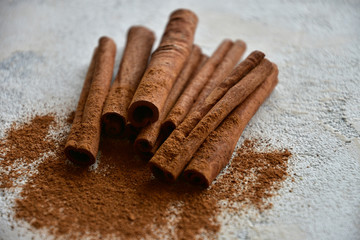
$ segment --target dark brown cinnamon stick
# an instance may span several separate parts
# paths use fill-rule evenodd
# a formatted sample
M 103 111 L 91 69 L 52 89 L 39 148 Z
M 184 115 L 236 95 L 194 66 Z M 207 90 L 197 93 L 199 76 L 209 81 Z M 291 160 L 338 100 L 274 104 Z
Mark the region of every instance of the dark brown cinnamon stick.
M 150 62 L 134 95 L 128 110 L 128 117 L 130 122 L 136 127 L 145 127 L 148 123 L 157 121 L 161 112 L 162 112 L 167 98 L 178 75 L 183 67 L 186 60 L 190 54 L 193 43 L 194 35 L 198 20 L 196 15 L 189 10 L 181 9 L 172 13 L 158 48 L 152 55 Z
M 160 113 L 159 120 L 146 126 L 142 128 L 134 143 L 135 149 L 139 152 L 150 152 L 154 146 L 160 132 L 161 123 L 167 115 L 170 110 L 184 89 L 192 74 L 195 70 L 197 66 L 200 62 L 201 54 L 201 50 L 199 46 L 194 45 L 191 53 L 187 62 L 178 77 L 165 103 L 164 110 Z
M 190 113 L 196 110 L 196 108 L 201 107 L 207 96 L 212 92 L 214 88 L 224 80 L 233 69 L 244 53 L 246 49 L 246 43 L 238 39 L 229 50 L 221 63 L 219 64 L 209 80 L 204 87 L 192 107 Z
M 272 69 L 272 64 L 267 59 L 263 59 L 260 64 L 256 67 L 239 82 L 230 89 L 227 92 L 201 120 L 185 139 L 181 133 L 174 137 L 180 140 L 180 145 L 170 143 L 170 153 L 166 146 L 162 145 L 149 162 L 152 172 L 156 175 L 160 176 L 168 181 L 172 181 L 176 180 L 188 163 L 193 155 L 207 137 L 237 105 L 238 105 L 262 83 L 270 73 Z M 212 97 L 211 93 L 208 97 Z
M 199 94 L 204 86 L 208 81 L 218 65 L 221 63 L 224 57 L 229 50 L 233 44 L 231 40 L 224 40 L 210 58 L 206 62 L 195 77 L 185 89 L 183 93 L 178 100 L 162 124 L 162 128 L 169 132 L 176 128 L 184 119 L 188 113 L 191 107 L 196 100 Z
M 238 140 L 247 124 L 262 104 L 271 93 L 275 87 L 278 81 L 278 69 L 274 63 L 272 72 L 261 85 L 222 122 L 220 126 L 209 135 L 201 146 L 194 155 L 190 163 L 184 171 L 184 178 L 191 183 L 207 188 L 218 175 L 223 168 L 227 165 L 230 159 Z
M 103 128 L 106 134 L 112 136 L 118 136 L 123 134 L 128 119 L 127 115 L 127 111 L 136 89 L 146 68 L 147 64 L 155 38 L 154 33 L 150 30 L 141 26 L 134 26 L 129 29 L 127 36 L 127 41 L 126 45 L 117 75 L 112 85 L 104 106 L 102 117 Z
M 91 63 L 85 80 L 76 111 L 73 123 L 65 148 L 65 153 L 68 159 L 77 164 L 84 165 L 90 165 L 94 163 L 98 152 L 101 128 L 100 121 L 102 110 L 107 93 L 108 93 L 113 72 L 114 62 L 116 51 L 116 46 L 113 40 L 107 37 L 102 37 L 99 41 L 99 45 Z

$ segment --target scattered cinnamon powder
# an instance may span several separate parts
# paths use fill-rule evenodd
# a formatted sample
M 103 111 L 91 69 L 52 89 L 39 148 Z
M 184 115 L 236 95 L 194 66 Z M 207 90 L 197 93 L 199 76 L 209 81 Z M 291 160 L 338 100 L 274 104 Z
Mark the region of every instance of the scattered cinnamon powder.
M 36 116 L 28 123 L 18 126 L 14 123 L 6 133 L 7 137 L 0 140 L 0 155 L 1 159 L 0 164 L 0 188 L 7 188 L 12 187 L 14 181 L 30 170 L 29 164 L 41 157 L 46 152 L 53 148 L 54 141 L 46 137 L 48 133 L 50 125 L 54 124 L 54 117 L 50 115 L 46 115 L 44 116 Z
M 225 188 L 224 191 L 235 191 L 240 185 L 243 190 L 239 193 L 241 194 L 233 200 L 243 202 L 246 204 L 251 204 L 257 208 L 260 212 L 264 210 L 273 207 L 271 203 L 266 201 L 275 194 L 273 190 L 277 190 L 281 187 L 281 183 L 285 180 L 288 175 L 287 170 L 287 164 L 291 154 L 288 149 L 280 150 L 260 151 L 256 150 L 266 141 L 254 140 L 245 140 L 241 148 L 238 149 L 229 169 L 229 174 L 224 174 L 221 180 L 215 184 L 220 188 L 223 182 L 233 184 L 224 184 Z
M 49 127 L 53 123 L 54 117 L 48 115 L 36 117 L 29 123 L 17 128 L 13 127 L 2 142 L 1 146 L 4 153 L 0 163 L 2 168 L 12 172 L 19 164 L 18 174 L 11 177 L 12 180 L 24 174 L 29 177 L 27 183 L 23 186 L 20 198 L 14 203 L 15 219 L 26 221 L 36 229 L 46 229 L 56 237 L 73 238 L 88 236 L 93 239 L 104 238 L 136 239 L 143 238 L 157 239 L 166 236 L 181 239 L 193 239 L 197 236 L 214 239 L 221 226 L 218 217 L 223 208 L 218 201 L 226 201 L 240 205 L 228 211 L 242 212 L 244 206 L 255 207 L 261 211 L 271 207 L 269 199 L 287 177 L 287 162 L 291 154 L 288 150 L 257 150 L 262 141 L 258 140 L 245 140 L 243 146 L 237 150 L 231 164 L 206 191 L 195 188 L 180 180 L 170 185 L 160 182 L 151 175 L 146 163 L 135 155 L 129 142 L 124 140 L 103 139 L 100 148 L 100 158 L 95 169 L 78 168 L 65 159 L 63 152 L 65 141 L 67 137 L 67 130 L 61 129 L 55 140 L 47 139 Z M 37 173 L 28 176 L 26 171 L 27 165 L 48 152 L 46 158 L 37 165 Z M 7 181 L 3 173 L 1 189 L 9 189 L 11 185 L 4 185 Z

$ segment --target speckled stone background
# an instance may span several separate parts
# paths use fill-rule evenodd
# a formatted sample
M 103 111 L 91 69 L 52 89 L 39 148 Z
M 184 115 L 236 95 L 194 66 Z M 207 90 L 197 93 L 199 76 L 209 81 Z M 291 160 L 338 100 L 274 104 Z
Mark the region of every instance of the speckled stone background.
M 121 55 L 127 30 L 131 25 L 142 24 L 154 30 L 159 40 L 170 12 L 179 7 L 189 8 L 196 12 L 200 20 L 195 41 L 210 55 L 223 38 L 242 39 L 248 43 L 247 53 L 256 49 L 264 51 L 269 59 L 278 64 L 280 72 L 278 87 L 249 124 L 240 140 L 251 137 L 270 139 L 274 147 L 291 148 L 294 155 L 290 162 L 289 170 L 294 177 L 294 182 L 289 178 L 275 197 L 270 199 L 275 207 L 261 214 L 255 211 L 235 215 L 224 212 L 219 218 L 223 225 L 219 239 L 360 239 L 360 41 L 360 4 L 359 0 L 349 1 L 217 1 L 157 1 L 88 1 L 0 0 L 0 138 L 13 121 L 25 121 L 30 115 L 52 112 L 64 115 L 75 108 L 81 87 L 93 49 L 99 37 L 105 35 L 112 37 L 118 45 L 117 64 Z M 23 239 L 48 239 L 46 235 L 31 232 L 25 222 L 11 230 L 7 213 L 11 212 L 12 200 L 18 195 L 14 193 L 1 193 L 0 198 L 0 239 L 18 239 L 20 232 Z

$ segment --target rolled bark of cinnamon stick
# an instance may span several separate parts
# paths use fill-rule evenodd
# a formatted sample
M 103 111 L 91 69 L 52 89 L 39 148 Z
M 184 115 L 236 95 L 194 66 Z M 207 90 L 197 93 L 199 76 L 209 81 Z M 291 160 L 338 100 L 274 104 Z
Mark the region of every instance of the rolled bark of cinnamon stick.
M 253 51 L 250 55 L 235 68 L 228 77 L 226 77 L 224 81 L 219 84 L 208 96 L 202 104 L 198 106 L 195 110 L 188 115 L 184 121 L 178 128 L 179 132 L 180 130 L 184 136 L 187 136 L 196 125 L 208 112 L 227 92 L 227 91 L 237 83 L 259 64 L 266 55 L 260 51 Z
M 128 117 L 130 122 L 136 127 L 145 127 L 148 123 L 157 121 L 161 112 L 162 112 L 167 98 L 172 88 L 174 83 L 191 51 L 194 39 L 194 35 L 198 20 L 197 16 L 191 10 L 180 9 L 172 13 L 164 33 L 162 37 L 160 45 L 152 55 L 150 62 L 134 95 L 128 110 Z
M 134 143 L 134 146 L 137 152 L 150 152 L 154 146 L 156 141 L 159 136 L 160 131 L 161 123 L 167 115 L 178 98 L 184 89 L 192 74 L 195 70 L 201 59 L 201 51 L 200 46 L 194 45 L 191 53 L 187 61 L 177 79 L 166 101 L 163 111 L 160 113 L 159 120 L 146 126 L 142 128 Z
M 233 69 L 236 64 L 240 60 L 246 49 L 246 43 L 240 40 L 236 40 L 233 45 L 227 53 L 223 60 L 217 67 L 213 74 L 209 80 L 201 91 L 196 101 L 191 108 L 189 112 L 190 113 L 196 110 L 196 108 L 201 107 L 207 96 L 212 92 L 214 88 L 224 80 Z
M 185 179 L 195 185 L 199 185 L 206 188 L 210 186 L 213 181 L 218 175 L 224 167 L 228 164 L 237 143 L 243 131 L 250 120 L 255 114 L 262 104 L 271 93 L 277 84 L 278 82 L 278 68 L 274 63 L 272 72 L 258 88 L 225 119 L 206 139 L 199 149 L 197 150 L 189 164 L 184 171 L 183 175 Z
M 140 155 L 141 155 L 143 159 L 147 160 L 147 161 L 151 159 L 157 150 L 161 145 L 167 138 L 171 133 L 171 132 L 164 131 L 164 129 L 160 129 L 160 131 L 159 135 L 150 151 L 145 152 L 141 152 Z M 197 74 L 209 57 L 206 55 L 202 54 L 200 62 L 194 72 L 190 78 L 192 80 L 195 75 Z
M 165 124 L 164 126 L 163 122 L 166 120 L 164 118 L 161 124 L 160 134 L 161 138 L 162 139 L 157 140 L 158 143 L 154 145 L 156 146 L 151 150 L 152 154 L 154 154 L 158 148 L 170 135 L 175 128 L 175 126 L 171 124 L 167 125 Z M 207 55 L 203 54 L 202 54 L 200 62 L 197 67 L 193 74 L 192 74 L 190 82 L 194 80 L 195 76 L 197 75 L 208 60 L 209 58 Z M 168 116 L 171 111 L 171 108 L 167 115 Z M 173 105 L 172 108 L 174 107 Z
M 65 153 L 68 159 L 77 164 L 82 165 L 90 165 L 95 162 L 98 151 L 100 138 L 101 124 L 100 122 L 102 110 L 110 85 L 112 77 L 116 50 L 116 46 L 113 40 L 107 37 L 103 37 L 99 39 L 99 44 L 91 62 L 83 87 L 75 114 L 73 124 L 65 146 Z
M 163 120 L 162 127 L 166 132 L 172 132 L 184 119 L 206 83 L 208 82 L 216 68 L 220 64 L 231 47 L 232 47 L 233 43 L 231 40 L 226 39 L 221 43 L 217 49 L 212 55 L 206 62 L 202 68 L 190 83 L 185 89 L 183 93 L 177 101 L 164 121 Z
M 180 140 L 181 145 L 176 145 L 170 144 L 171 153 L 166 152 L 170 150 L 163 148 L 164 143 L 149 162 L 150 167 L 155 176 L 159 176 L 168 181 L 175 181 L 189 162 L 196 151 L 210 133 L 212 131 L 222 122 L 225 117 L 249 95 L 265 80 L 272 70 L 272 63 L 266 59 L 263 59 L 260 64 L 256 67 L 240 81 L 230 89 L 227 92 L 201 120 L 185 139 L 181 132 L 174 137 Z M 177 147 L 178 149 L 173 152 Z
M 180 148 L 176 147 L 181 145 L 183 140 L 191 131 L 196 125 L 217 102 L 224 96 L 226 92 L 240 80 L 260 63 L 263 58 L 264 58 L 265 54 L 259 51 L 253 51 L 246 59 L 239 64 L 225 80 L 218 85 L 206 99 L 203 104 L 192 113 L 188 114 L 186 118 L 170 136 L 166 134 L 163 128 L 161 136 L 165 136 L 166 141 L 155 144 L 155 147 L 161 145 L 158 155 L 161 155 L 170 159 L 178 153 L 179 149 Z M 156 150 L 159 148 L 154 148 L 149 156 L 154 155 Z M 153 173 L 156 174 L 157 173 L 156 166 L 153 169 Z M 162 172 L 159 169 L 159 175 L 161 178 Z
M 103 128 L 106 135 L 113 136 L 119 136 L 123 134 L 125 129 L 125 126 L 128 120 L 127 111 L 136 89 L 146 68 L 147 64 L 155 38 L 154 32 L 142 26 L 134 26 L 129 29 L 127 36 L 127 41 L 126 45 L 117 75 L 111 87 L 104 106 L 102 117 Z

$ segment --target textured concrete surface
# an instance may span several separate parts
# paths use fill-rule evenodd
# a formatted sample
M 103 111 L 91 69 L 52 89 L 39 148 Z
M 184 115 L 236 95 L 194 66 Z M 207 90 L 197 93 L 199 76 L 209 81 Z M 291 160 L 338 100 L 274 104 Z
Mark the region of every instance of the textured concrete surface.
M 17 1 L 1 0 L 0 7 L 0 137 L 14 120 L 22 121 L 31 114 L 53 112 L 64 114 L 75 107 L 90 57 L 99 37 L 105 35 L 112 37 L 118 45 L 118 60 L 124 44 L 126 31 L 133 24 L 143 24 L 154 30 L 159 39 L 161 35 L 170 12 L 179 7 L 190 8 L 198 14 L 200 20 L 195 40 L 209 55 L 223 38 L 241 38 L 248 43 L 247 53 L 256 49 L 264 51 L 269 59 L 278 64 L 280 72 L 278 87 L 252 120 L 240 140 L 250 137 L 270 138 L 273 146 L 291 148 L 294 156 L 291 160 L 289 170 L 296 175 L 293 183 L 289 178 L 277 196 L 272 199 L 274 208 L 261 214 L 252 212 L 235 215 L 223 212 L 220 239 L 359 239 L 360 233 L 360 30 L 360 1 L 224 1 L 156 1 L 45 1 L 41 0 Z M 32 234 L 25 225 L 11 230 L 4 214 L 10 211 L 11 203 L 0 195 L 0 239 L 17 239 L 17 232 L 25 233 L 25 238 L 34 236 L 46 240 L 46 235 Z

